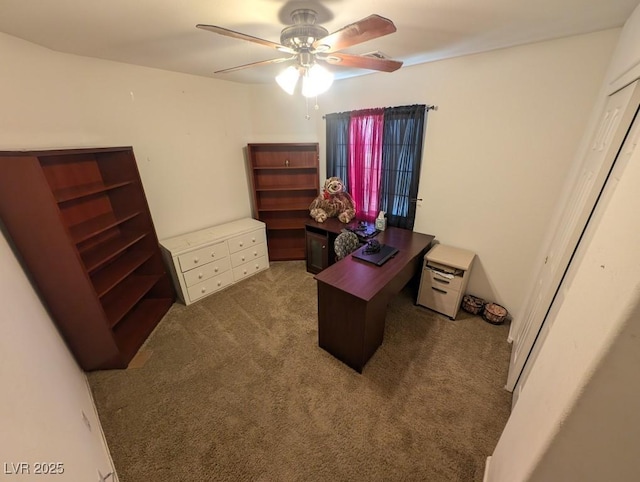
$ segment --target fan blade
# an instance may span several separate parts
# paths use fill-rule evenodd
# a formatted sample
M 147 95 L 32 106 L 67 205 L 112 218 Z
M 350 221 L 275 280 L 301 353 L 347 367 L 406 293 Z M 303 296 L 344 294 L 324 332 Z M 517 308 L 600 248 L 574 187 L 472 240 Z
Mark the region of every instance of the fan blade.
M 376 38 L 395 32 L 396 28 L 392 21 L 378 15 L 373 14 L 361 20 L 346 26 L 339 30 L 329 35 L 314 42 L 313 48 L 319 52 L 334 52 Z
M 234 67 L 226 69 L 215 71 L 214 74 L 234 72 L 235 71 L 257 66 L 280 63 L 290 61 L 296 59 L 296 55 L 286 58 L 279 58 L 261 61 L 255 62 Z
M 397 70 L 402 66 L 403 62 L 389 59 L 381 59 L 373 57 L 346 54 L 342 53 L 333 53 L 326 57 L 317 57 L 320 59 L 330 64 L 348 67 L 353 67 L 386 72 L 392 72 Z
M 282 52 L 293 54 L 297 52 L 280 44 L 256 37 L 231 30 L 222 27 L 203 24 L 197 24 L 196 27 L 205 30 L 222 35 L 252 42 L 272 48 L 273 48 Z

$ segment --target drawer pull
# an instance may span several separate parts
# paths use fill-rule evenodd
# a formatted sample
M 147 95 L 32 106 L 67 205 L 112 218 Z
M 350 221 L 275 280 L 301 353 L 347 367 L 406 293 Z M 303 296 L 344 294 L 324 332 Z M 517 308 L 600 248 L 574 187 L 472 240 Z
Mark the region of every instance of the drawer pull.
M 289 167 L 290 163 L 291 162 L 287 159 L 286 161 L 285 159 L 285 166 L 288 167 Z
M 213 271 L 217 273 L 219 269 L 220 268 L 216 267 L 213 269 L 215 270 Z
M 197 258 L 194 258 L 193 262 L 196 263 L 200 262 L 198 261 L 200 260 L 196 257 Z
M 211 257 L 215 257 L 215 252 L 212 252 L 211 255 Z
M 245 269 L 243 272 L 243 274 L 247 274 L 247 270 Z
M 256 237 L 252 238 L 252 242 L 254 242 L 255 244 L 256 239 L 254 238 Z
M 257 254 L 257 251 L 254 251 L 253 255 L 254 253 L 254 257 L 257 256 L 258 252 Z
M 259 269 L 259 265 L 257 263 L 255 267 L 257 269 Z
M 450 284 L 450 281 L 448 280 L 435 277 L 434 276 L 434 281 L 436 281 L 440 283 L 449 284 Z
M 447 291 L 434 287 L 432 287 L 432 290 L 436 291 L 443 294 L 447 294 Z
M 245 261 L 245 256 L 242 256 L 241 259 L 243 261 Z
M 203 273 L 199 273 L 198 276 L 199 279 L 202 279 L 203 277 Z
M 204 286 L 202 289 L 201 287 L 201 292 L 204 293 L 206 292 L 206 288 Z
M 239 245 L 241 247 L 243 247 L 243 242 L 240 242 Z
M 221 286 L 221 283 L 223 282 L 219 281 L 217 283 L 218 286 Z

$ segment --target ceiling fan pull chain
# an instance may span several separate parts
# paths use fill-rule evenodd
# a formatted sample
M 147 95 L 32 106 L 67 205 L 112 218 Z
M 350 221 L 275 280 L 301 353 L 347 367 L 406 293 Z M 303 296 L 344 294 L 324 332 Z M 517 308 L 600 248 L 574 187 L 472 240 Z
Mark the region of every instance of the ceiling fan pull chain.
M 306 120 L 310 120 L 309 107 L 309 102 L 308 97 L 305 97 L 306 109 L 306 113 L 305 118 Z

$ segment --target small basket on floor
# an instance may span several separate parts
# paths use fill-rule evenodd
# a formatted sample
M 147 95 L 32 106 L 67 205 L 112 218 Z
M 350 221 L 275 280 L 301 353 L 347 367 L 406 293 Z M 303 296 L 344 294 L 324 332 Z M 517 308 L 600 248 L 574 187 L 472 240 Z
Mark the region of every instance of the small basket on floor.
M 463 298 L 462 307 L 466 312 L 477 315 L 481 312 L 486 303 L 483 299 L 476 297 L 472 295 L 465 295 Z
M 505 308 L 495 303 L 489 303 L 484 306 L 482 315 L 483 319 L 488 322 L 492 324 L 498 325 L 503 324 L 507 317 L 508 312 Z

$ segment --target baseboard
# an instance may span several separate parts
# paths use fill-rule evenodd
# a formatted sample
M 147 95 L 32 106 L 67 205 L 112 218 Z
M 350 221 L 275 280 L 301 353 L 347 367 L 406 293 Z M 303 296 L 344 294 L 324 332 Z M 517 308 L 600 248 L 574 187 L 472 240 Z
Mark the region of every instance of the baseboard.
M 489 482 L 489 468 L 492 456 L 488 456 L 486 460 L 484 474 L 483 478 L 483 482 Z
M 115 467 L 108 445 L 101 423 L 93 395 L 87 375 L 83 373 L 89 396 L 96 420 L 98 421 L 98 425 L 99 433 L 107 455 L 110 466 L 110 474 L 102 475 L 101 472 L 97 472 L 103 480 L 107 481 L 111 477 L 109 482 L 118 482 L 119 480 Z

